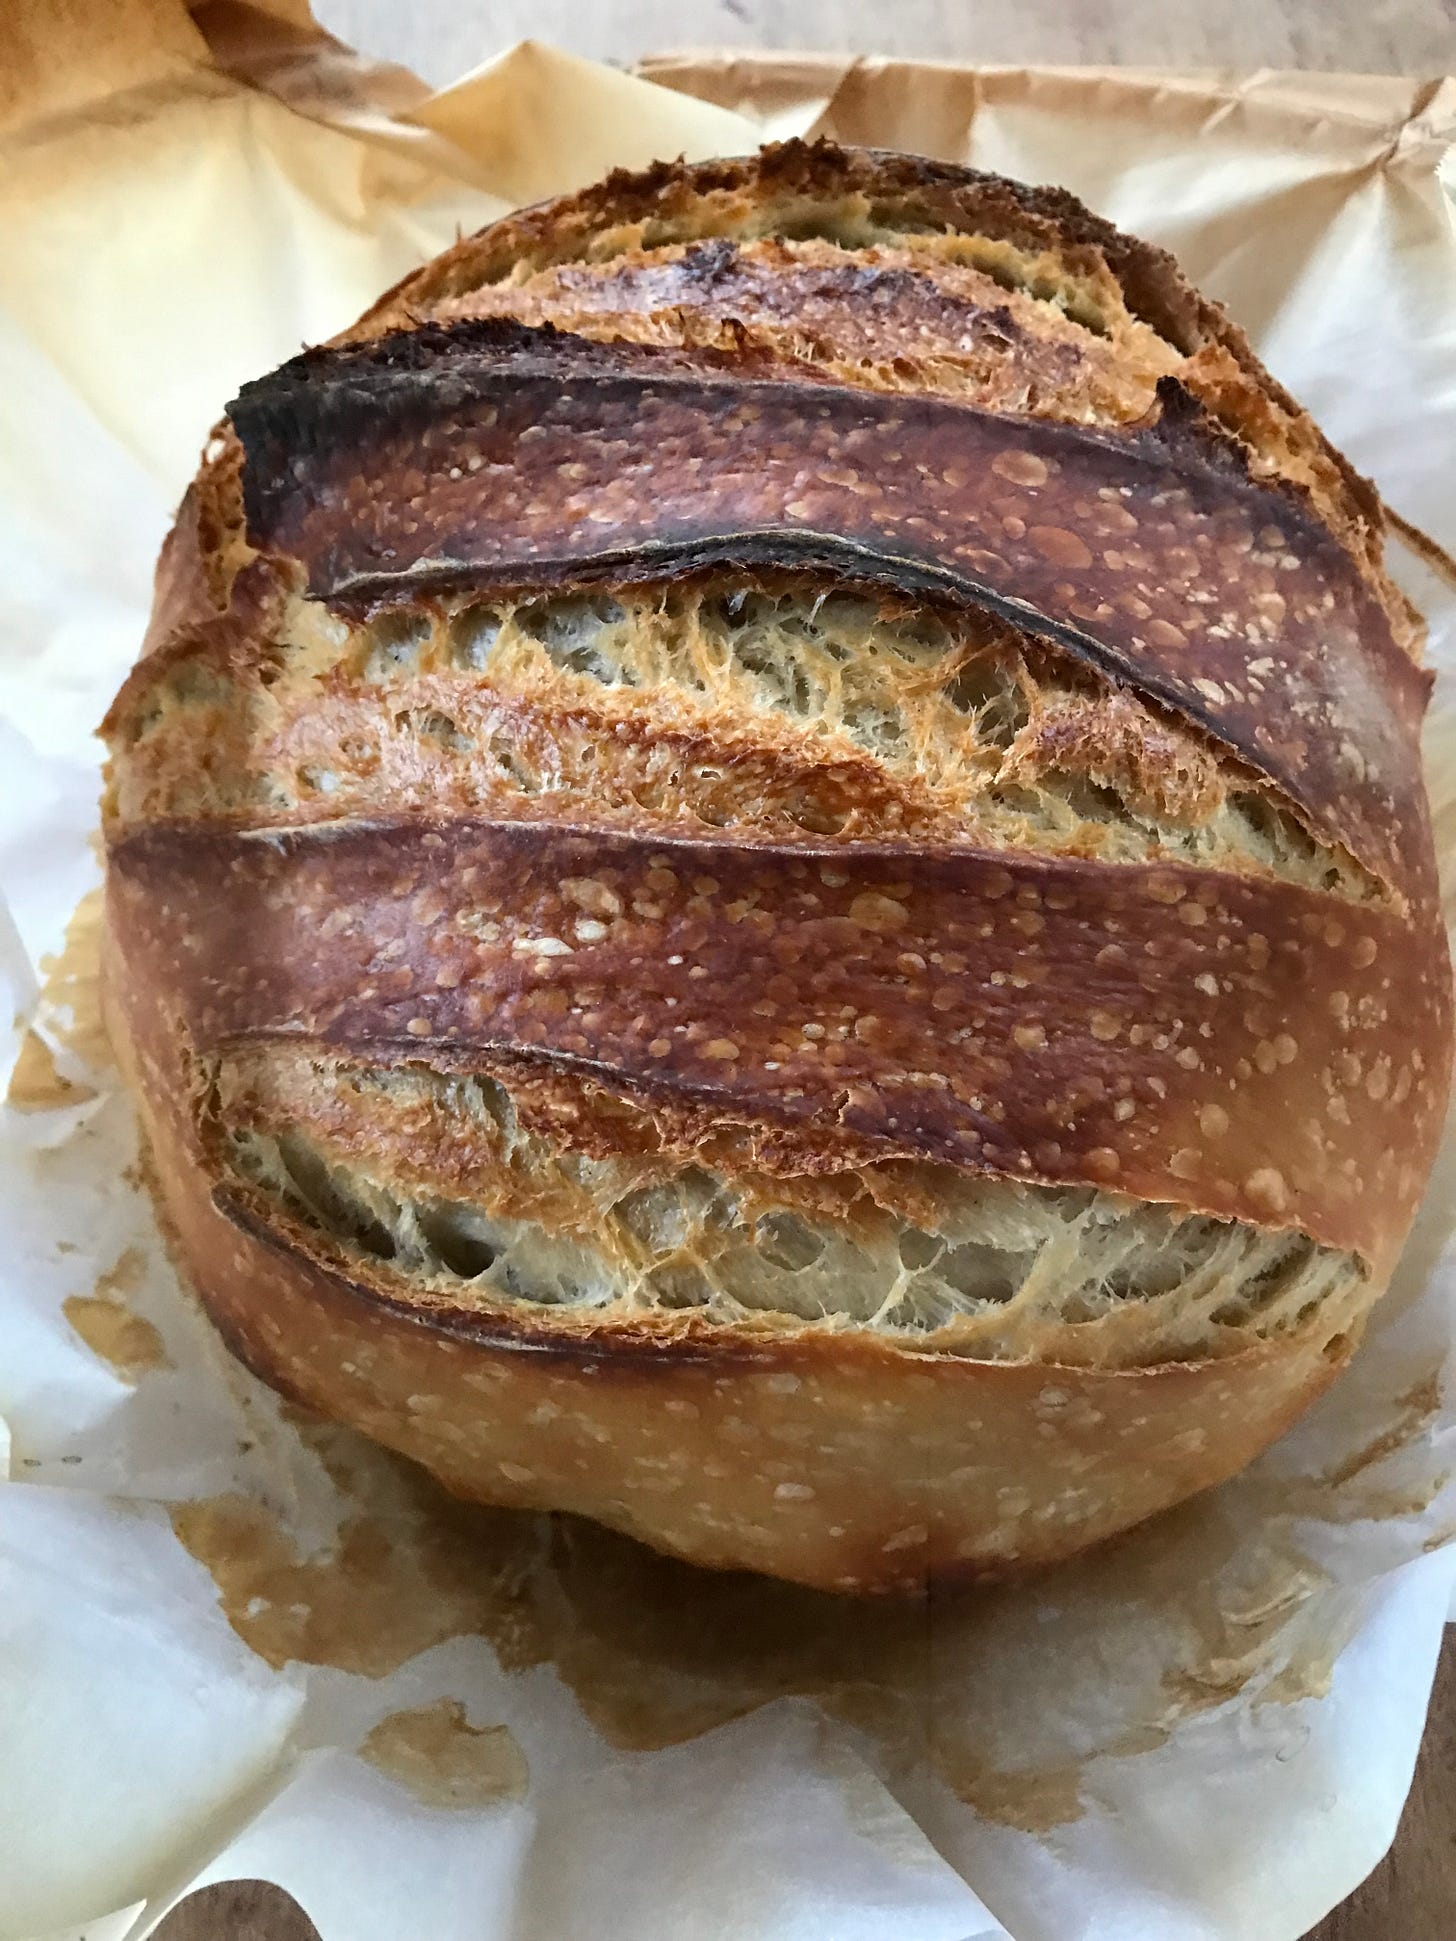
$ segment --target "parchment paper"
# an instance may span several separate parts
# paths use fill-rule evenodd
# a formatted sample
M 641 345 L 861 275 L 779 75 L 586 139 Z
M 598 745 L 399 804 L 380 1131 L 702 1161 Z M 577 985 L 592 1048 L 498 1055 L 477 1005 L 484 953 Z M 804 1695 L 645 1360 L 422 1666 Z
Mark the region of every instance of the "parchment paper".
M 1119 222 L 1171 245 L 1400 510 L 1456 545 L 1456 505 L 1441 476 L 1456 445 L 1456 245 L 1448 201 L 1456 86 L 1332 76 L 1186 77 L 705 58 L 652 63 L 659 86 L 524 45 L 437 95 L 318 36 L 300 0 L 184 11 L 179 0 L 115 0 L 104 18 L 15 0 L 0 25 L 0 945 L 9 1102 L 0 1129 L 0 1391 L 12 1480 L 0 1488 L 0 1941 L 81 1931 L 92 1941 L 137 1941 L 192 1885 L 259 1875 L 291 1890 L 330 1941 L 569 1941 L 590 1935 L 856 1941 L 1292 1941 L 1356 1884 L 1389 1843 L 1408 1784 L 1456 1566 L 1449 1348 L 1456 1285 L 1450 1144 L 1400 1275 L 1354 1365 L 1321 1407 L 1246 1476 L 1085 1561 L 1019 1586 L 918 1608 L 870 1607 L 685 1569 L 580 1524 L 465 1511 L 354 1437 L 292 1416 L 227 1361 L 171 1271 L 143 1189 L 133 1123 L 95 1013 L 94 881 L 95 723 L 140 641 L 156 549 L 209 426 L 240 381 L 343 325 L 406 267 L 507 206 L 661 154 L 732 152 L 811 127 L 1065 183 Z M 1456 736 L 1449 673 L 1428 733 L 1442 846 L 1456 849 Z M 1437 665 L 1456 664 L 1452 600 L 1425 583 Z

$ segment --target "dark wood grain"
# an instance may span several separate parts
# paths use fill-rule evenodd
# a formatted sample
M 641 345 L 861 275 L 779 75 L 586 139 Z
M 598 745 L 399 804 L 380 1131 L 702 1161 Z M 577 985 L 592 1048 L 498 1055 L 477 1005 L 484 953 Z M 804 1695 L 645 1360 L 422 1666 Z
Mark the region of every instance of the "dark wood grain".
M 292 1897 L 268 1882 L 240 1881 L 209 1886 L 191 1895 L 164 1920 L 156 1931 L 156 1941 L 319 1941 L 318 1930 Z
M 1307 1941 L 1443 1941 L 1456 1930 L 1456 1632 L 1449 1632 L 1438 1668 L 1426 1732 L 1409 1799 L 1391 1852 L 1357 1892 L 1313 1930 Z
M 1431 74 L 1449 71 L 1456 60 L 1456 7 L 1451 0 L 1264 0 L 1260 7 L 1209 6 L 1205 0 L 1108 0 L 1102 5 L 1070 6 L 1060 0 L 909 0 L 885 9 L 865 0 L 804 0 L 787 10 L 775 0 L 636 0 L 632 6 L 584 0 L 415 0 L 315 0 L 317 15 L 333 32 L 369 53 L 401 61 L 438 86 L 524 35 L 623 65 L 670 46 L 786 46 L 995 63 L 1115 63 L 1176 66 L 1295 67 Z M 1456 1642 L 1453 1638 L 1443 1654 L 1423 1749 L 1394 1849 L 1360 1889 L 1313 1931 L 1306 1941 L 1442 1941 L 1456 1930 Z M 314 1925 L 279 1888 L 242 1881 L 205 1889 L 182 1904 L 157 1930 L 161 1941 L 317 1941 Z

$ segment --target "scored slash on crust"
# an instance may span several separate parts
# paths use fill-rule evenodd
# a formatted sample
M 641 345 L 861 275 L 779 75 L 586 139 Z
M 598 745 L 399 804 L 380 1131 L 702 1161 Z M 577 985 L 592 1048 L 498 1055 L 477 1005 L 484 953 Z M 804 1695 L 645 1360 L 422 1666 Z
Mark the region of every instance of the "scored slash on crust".
M 493 320 L 417 331 L 364 346 L 308 354 L 242 391 L 230 411 L 244 450 L 243 493 L 253 543 L 302 562 L 313 598 L 353 604 L 464 583 L 516 590 L 668 578 L 716 566 L 810 570 L 989 607 L 1171 703 L 1277 782 L 1307 814 L 1403 891 L 1428 892 L 1434 863 L 1419 809 L 1419 729 L 1430 682 L 1393 640 L 1389 619 L 1349 557 L 1292 491 L 1252 480 L 1233 443 L 1166 377 L 1151 421 L 1113 429 L 1007 419 L 951 401 L 860 393 L 729 355 L 604 345 Z M 1250 667 L 1273 659 L 1284 695 L 1284 733 L 1271 731 L 1265 683 Z
M 420 1058 L 464 1070 L 480 1052 L 518 1050 L 662 1096 L 701 1097 L 791 1136 L 807 1166 L 870 1148 L 1028 1179 L 1093 1181 L 1229 1217 L 1294 1225 L 1383 1266 L 1410 1216 L 1436 1129 L 1434 1073 L 1404 1048 L 1441 1030 L 1443 992 L 1388 911 L 1351 912 L 1332 930 L 1320 894 L 1213 873 L 854 843 L 828 849 L 587 832 L 549 824 L 453 820 L 252 833 L 141 831 L 112 849 L 113 923 L 131 961 L 168 980 L 198 1050 L 271 1034 L 387 1064 Z M 1342 1006 L 1303 1005 L 1305 992 L 1339 983 Z

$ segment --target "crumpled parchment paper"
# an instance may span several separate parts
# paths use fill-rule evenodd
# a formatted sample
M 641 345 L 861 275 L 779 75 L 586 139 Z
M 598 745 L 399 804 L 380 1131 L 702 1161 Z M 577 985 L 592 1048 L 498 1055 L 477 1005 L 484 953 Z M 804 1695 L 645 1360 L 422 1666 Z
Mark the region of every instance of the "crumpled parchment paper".
M 744 151 L 764 135 L 820 130 L 1067 184 L 1116 221 L 1161 241 L 1252 330 L 1265 356 L 1403 513 L 1456 546 L 1456 503 L 1442 479 L 1456 441 L 1456 241 L 1449 204 L 1456 82 L 935 68 L 817 60 L 663 59 L 646 82 L 526 44 L 436 95 L 319 37 L 302 6 L 114 0 L 102 25 L 22 0 L 0 19 L 0 944 L 7 1101 L 0 1130 L 0 1408 L 10 1439 L 0 1520 L 0 1941 L 64 1933 L 136 1941 L 193 1885 L 259 1875 L 292 1891 L 329 1941 L 570 1941 L 603 1933 L 853 1941 L 1293 1941 L 1376 1863 L 1407 1789 L 1456 1566 L 1450 1366 L 1454 1152 L 1448 1147 L 1402 1269 L 1352 1369 L 1315 1413 L 1243 1477 L 1091 1558 L 1021 1585 L 918 1607 L 864 1607 L 771 1583 L 698 1574 L 585 1525 L 461 1509 L 381 1451 L 289 1412 L 228 1361 L 169 1268 L 96 1011 L 95 723 L 138 646 L 157 547 L 209 426 L 240 381 L 345 324 L 405 268 L 507 207 L 661 155 Z M 1456 609 L 1414 568 L 1446 680 L 1431 714 L 1428 764 L 1444 849 L 1456 852 Z

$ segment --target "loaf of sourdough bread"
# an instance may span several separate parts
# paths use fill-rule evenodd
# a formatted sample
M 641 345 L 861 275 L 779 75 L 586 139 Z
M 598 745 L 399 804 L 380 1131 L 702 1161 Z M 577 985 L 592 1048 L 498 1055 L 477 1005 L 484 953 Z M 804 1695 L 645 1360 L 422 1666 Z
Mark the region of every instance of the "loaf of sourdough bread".
M 406 1453 L 468 1498 L 590 1515 L 683 1557 L 860 1591 L 1001 1571 L 1070 1553 L 1234 1472 L 1292 1421 L 1348 1358 L 1412 1220 L 1443 1114 L 1452 1022 L 1417 741 L 1427 692 L 1416 618 L 1383 572 L 1381 503 L 1165 255 L 1106 226 L 1068 196 L 903 156 L 790 143 L 746 160 L 660 167 L 500 221 L 407 278 L 344 337 L 243 388 L 210 446 L 163 553 L 147 646 L 108 715 L 108 1003 L 182 1261 L 228 1345 L 275 1388 Z

